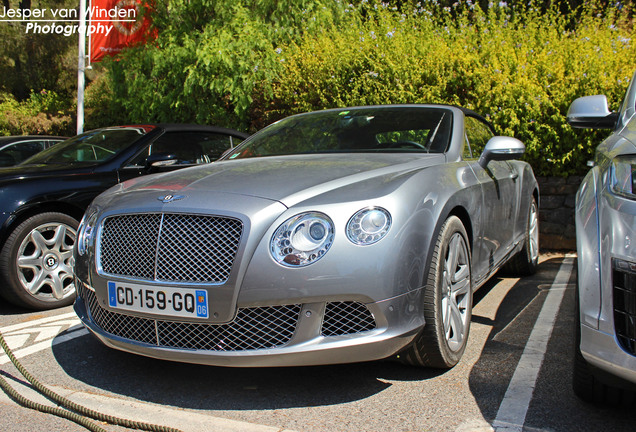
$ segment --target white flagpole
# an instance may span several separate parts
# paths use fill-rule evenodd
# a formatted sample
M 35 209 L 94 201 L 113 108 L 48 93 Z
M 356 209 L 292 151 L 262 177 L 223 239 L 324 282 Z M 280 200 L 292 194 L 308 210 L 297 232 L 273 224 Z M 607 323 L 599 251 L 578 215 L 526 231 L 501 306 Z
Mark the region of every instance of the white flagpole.
M 79 34 L 78 57 L 78 79 L 77 102 L 77 134 L 81 134 L 83 132 L 84 122 L 84 101 L 85 79 L 85 62 L 86 48 L 85 44 L 86 30 L 86 0 L 80 0 L 79 13 Z
M 92 52 L 91 49 L 92 44 L 91 46 L 92 33 L 88 33 L 87 38 L 88 36 L 87 50 L 86 57 L 87 63 L 85 67 L 86 70 L 92 70 L 91 61 Z M 88 10 L 91 10 L 92 4 L 92 0 L 86 0 L 84 1 L 88 1 Z M 88 23 L 90 26 L 91 17 L 90 13 L 88 19 Z

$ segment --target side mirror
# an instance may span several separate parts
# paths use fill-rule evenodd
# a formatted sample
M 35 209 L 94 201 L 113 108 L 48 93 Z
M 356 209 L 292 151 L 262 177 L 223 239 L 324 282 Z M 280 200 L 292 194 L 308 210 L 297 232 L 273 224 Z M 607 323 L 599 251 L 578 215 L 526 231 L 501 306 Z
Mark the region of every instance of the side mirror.
M 567 121 L 572 127 L 579 128 L 606 129 L 614 129 L 618 119 L 618 113 L 613 113 L 609 111 L 607 99 L 605 95 L 596 95 L 578 98 L 571 103 L 567 115 Z
M 172 154 L 163 154 L 160 153 L 156 154 L 152 154 L 146 158 L 145 165 L 146 169 L 149 169 L 153 167 L 160 167 L 173 165 L 177 163 L 178 159 L 176 155 Z
M 525 151 L 525 145 L 519 140 L 513 137 L 501 136 L 495 136 L 488 141 L 478 161 L 479 165 L 485 168 L 491 160 L 507 160 L 516 159 L 523 155 Z

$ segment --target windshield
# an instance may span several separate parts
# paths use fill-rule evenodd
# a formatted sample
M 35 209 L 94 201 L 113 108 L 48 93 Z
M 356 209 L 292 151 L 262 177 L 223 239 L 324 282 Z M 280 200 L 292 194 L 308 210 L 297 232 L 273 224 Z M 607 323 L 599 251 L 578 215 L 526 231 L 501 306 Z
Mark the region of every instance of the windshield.
M 145 127 L 118 127 L 93 130 L 57 144 L 52 147 L 37 154 L 23 162 L 22 165 L 31 164 L 46 164 L 93 163 L 106 161 L 118 154 L 152 129 Z
M 228 154 L 224 159 L 231 159 L 266 156 L 319 153 L 388 152 L 443 153 L 448 147 L 452 125 L 452 111 L 446 108 L 403 106 L 353 108 L 315 112 L 286 118 L 266 128 Z

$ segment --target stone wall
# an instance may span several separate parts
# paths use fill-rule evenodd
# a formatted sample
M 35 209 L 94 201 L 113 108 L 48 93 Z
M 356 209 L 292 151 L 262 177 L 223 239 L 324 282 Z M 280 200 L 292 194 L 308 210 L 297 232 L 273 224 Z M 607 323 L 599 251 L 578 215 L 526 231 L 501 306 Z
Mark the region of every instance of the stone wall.
M 578 175 L 566 178 L 556 177 L 537 177 L 540 191 L 539 217 L 540 231 L 540 250 L 559 250 L 576 251 L 576 238 L 574 217 L 575 195 L 583 178 Z

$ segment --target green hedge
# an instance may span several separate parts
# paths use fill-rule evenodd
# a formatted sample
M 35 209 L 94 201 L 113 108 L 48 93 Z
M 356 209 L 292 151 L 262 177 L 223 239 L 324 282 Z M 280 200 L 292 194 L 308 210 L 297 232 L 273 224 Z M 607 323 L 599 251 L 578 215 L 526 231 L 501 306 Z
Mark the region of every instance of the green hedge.
M 289 47 L 284 58 L 284 71 L 274 87 L 274 99 L 266 110 L 268 122 L 288 113 L 347 105 L 398 103 L 444 103 L 461 105 L 478 111 L 491 120 L 500 134 L 518 136 L 527 146 L 525 158 L 538 174 L 564 176 L 584 172 L 596 146 L 607 133 L 574 130 L 566 123 L 565 115 L 572 100 L 579 96 L 602 93 L 607 95 L 616 110 L 636 66 L 636 52 L 633 30 L 613 14 L 599 19 L 593 10 L 585 10 L 575 27 L 555 10 L 543 13 L 531 8 L 511 16 L 507 8 L 494 8 L 484 13 L 478 8 L 459 11 L 442 10 L 431 15 L 427 9 L 418 9 L 408 14 L 400 14 L 389 8 L 380 7 L 367 10 L 352 17 L 350 25 L 328 30 L 314 38 L 305 38 L 298 44 Z
M 595 147 L 607 133 L 573 130 L 564 122 L 568 106 L 575 97 L 605 93 L 616 110 L 636 65 L 634 32 L 630 16 L 612 6 L 599 12 L 592 7 L 564 16 L 555 8 L 540 11 L 530 6 L 509 7 L 504 1 L 484 12 L 470 1 L 453 3 L 459 7 L 441 7 L 437 1 L 399 2 L 400 9 L 378 2 L 363 0 L 355 6 L 342 1 L 325 0 L 299 3 L 293 0 L 188 0 L 172 0 L 161 5 L 156 20 L 160 36 L 153 44 L 128 51 L 116 61 L 106 61 L 107 74 L 90 90 L 88 124 L 161 121 L 209 123 L 253 131 L 288 114 L 337 106 L 369 104 L 434 102 L 462 105 L 482 113 L 494 123 L 499 133 L 518 137 L 526 143 L 526 158 L 538 174 L 564 176 L 583 173 Z
M 51 91 L 43 90 L 37 93 L 31 92 L 30 97 L 19 103 L 12 95 L 5 93 L 0 94 L 0 135 L 48 134 L 65 136 L 74 135 L 75 127 L 73 108 L 68 100 Z

